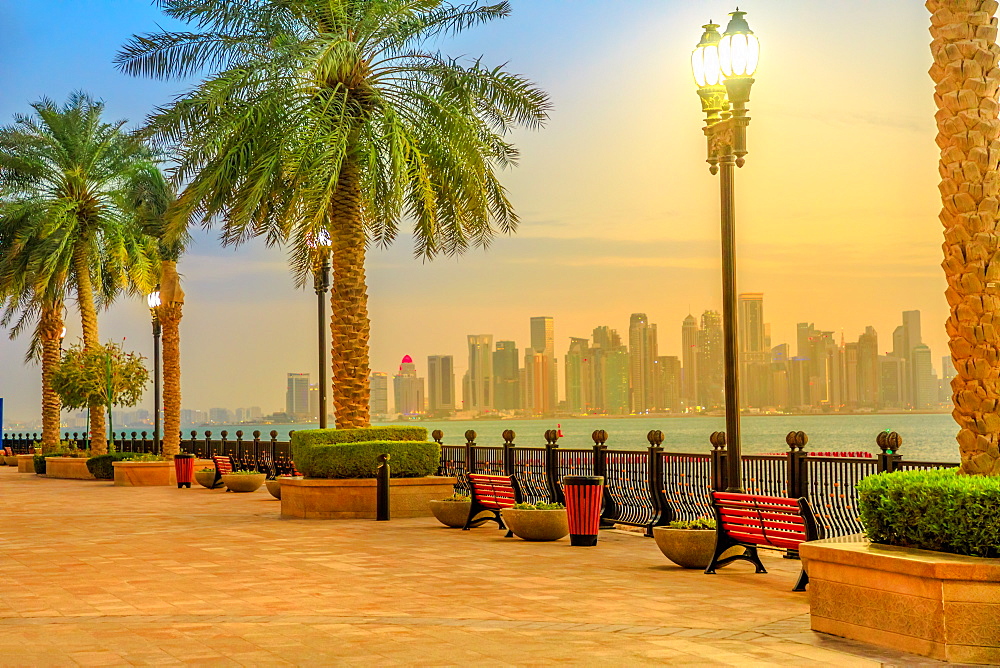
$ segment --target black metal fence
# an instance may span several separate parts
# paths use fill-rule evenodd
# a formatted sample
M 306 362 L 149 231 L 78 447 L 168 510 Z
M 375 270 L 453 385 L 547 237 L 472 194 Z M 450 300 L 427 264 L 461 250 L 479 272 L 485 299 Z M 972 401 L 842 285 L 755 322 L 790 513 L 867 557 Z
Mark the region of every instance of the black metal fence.
M 709 492 L 728 488 L 725 435 L 713 434 L 710 453 L 665 452 L 662 448 L 663 434 L 653 430 L 646 436 L 650 446 L 643 450 L 614 450 L 606 448 L 607 433 L 601 429 L 593 433 L 594 446 L 590 449 L 559 449 L 557 431 L 546 431 L 544 447 L 517 447 L 513 430 L 504 431 L 501 446 L 478 446 L 474 430 L 465 432 L 466 444 L 458 446 L 442 444 L 443 434 L 436 430 L 431 436 L 443 446 L 439 474 L 457 477 L 456 491 L 468 493 L 467 473 L 510 475 L 517 481 L 527 502 L 564 501 L 560 482 L 565 475 L 602 475 L 606 481 L 602 521 L 646 528 L 646 532 L 675 520 L 691 520 L 712 515 Z M 866 452 L 833 452 L 811 453 L 804 449 L 809 438 L 802 432 L 791 432 L 786 438 L 787 452 L 742 456 L 743 488 L 748 492 L 765 495 L 808 499 L 815 514 L 822 538 L 859 533 L 856 485 L 863 477 L 885 471 L 955 467 L 957 463 L 904 461 L 898 451 L 901 439 L 893 432 L 881 432 L 875 440 L 881 451 L 877 456 Z

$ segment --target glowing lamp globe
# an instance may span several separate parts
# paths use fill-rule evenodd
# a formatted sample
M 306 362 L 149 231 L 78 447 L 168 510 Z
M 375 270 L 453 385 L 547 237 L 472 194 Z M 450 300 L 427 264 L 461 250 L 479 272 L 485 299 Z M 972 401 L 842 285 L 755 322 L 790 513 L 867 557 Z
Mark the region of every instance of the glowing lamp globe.
M 160 298 L 160 294 L 158 290 L 148 295 L 147 300 L 148 305 L 150 309 L 153 309 L 159 307 L 161 303 Z
M 716 29 L 720 26 L 711 22 L 703 26 L 705 30 L 698 44 L 693 51 L 691 58 L 692 72 L 696 82 L 699 87 L 715 86 L 720 84 L 722 76 L 720 65 L 720 54 L 718 46 L 722 37 Z
M 756 70 L 759 58 L 759 41 L 750 29 L 744 17 L 746 13 L 738 10 L 730 14 L 731 18 L 724 34 L 718 43 L 718 57 L 720 70 L 725 77 L 752 77 Z

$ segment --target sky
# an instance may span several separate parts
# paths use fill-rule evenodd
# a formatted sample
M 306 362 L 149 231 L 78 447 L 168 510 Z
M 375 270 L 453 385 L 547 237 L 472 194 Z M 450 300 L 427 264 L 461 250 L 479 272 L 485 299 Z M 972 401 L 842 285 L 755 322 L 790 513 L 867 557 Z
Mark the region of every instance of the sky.
M 610 325 L 626 335 L 631 312 L 645 312 L 658 327 L 660 355 L 679 355 L 681 323 L 686 314 L 722 309 L 718 179 L 708 172 L 702 114 L 689 66 L 690 53 L 708 20 L 723 24 L 736 3 L 702 0 L 513 0 L 513 16 L 438 44 L 444 54 L 478 56 L 529 77 L 550 93 L 554 109 L 545 130 L 515 133 L 521 165 L 501 176 L 522 221 L 518 233 L 458 258 L 415 261 L 408 237 L 368 254 L 372 370 L 393 373 L 406 353 L 424 375 L 427 355 L 453 354 L 459 383 L 467 363 L 466 334 L 489 334 L 527 346 L 530 316 L 554 316 L 557 353 L 563 355 L 571 337 L 588 337 L 595 326 Z M 771 323 L 772 344 L 795 343 L 795 323 L 806 321 L 855 341 L 868 325 L 875 326 L 884 353 L 905 309 L 922 311 L 923 337 L 937 360 L 947 353 L 937 166 L 927 11 L 913 0 L 749 1 L 739 3 L 761 43 L 761 56 L 750 100 L 749 154 L 736 179 L 738 291 L 764 293 L 765 321 Z M 200 231 L 179 266 L 186 294 L 182 332 L 182 393 L 185 408 L 261 406 L 265 412 L 283 410 L 286 372 L 316 372 L 315 294 L 295 289 L 283 250 L 252 242 L 237 249 L 220 247 L 216 231 Z M 0 0 L 0 122 L 5 123 L 44 95 L 59 101 L 78 88 L 105 100 L 109 116 L 140 124 L 147 113 L 193 83 L 131 79 L 115 70 L 111 59 L 128 36 L 161 27 L 176 27 L 145 0 Z M 0 332 L 0 396 L 5 398 L 8 422 L 40 417 L 39 367 L 22 363 L 27 340 L 10 340 Z M 144 300 L 120 301 L 100 317 L 101 335 L 151 358 L 153 337 Z M 80 337 L 79 318 L 71 305 L 67 341 Z

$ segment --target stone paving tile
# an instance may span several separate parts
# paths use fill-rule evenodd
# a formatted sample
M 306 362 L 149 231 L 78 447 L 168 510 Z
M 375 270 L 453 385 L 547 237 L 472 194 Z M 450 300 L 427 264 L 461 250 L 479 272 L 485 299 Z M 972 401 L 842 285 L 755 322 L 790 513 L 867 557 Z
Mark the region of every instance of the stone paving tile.
M 213 666 L 307 665 L 422 666 L 588 665 L 809 666 L 931 665 L 935 662 L 810 632 L 806 596 L 791 592 L 799 562 L 764 556 L 770 574 L 754 574 L 751 566 L 737 563 L 713 576 L 669 566 L 652 541 L 630 532 L 603 531 L 598 548 L 573 548 L 565 541 L 529 544 L 488 528 L 465 532 L 443 528 L 430 518 L 387 522 L 280 520 L 278 503 L 265 492 L 231 495 L 218 490 L 127 489 L 100 482 L 49 480 L 0 466 L 0 500 L 10 512 L 0 527 L 0 560 L 5 572 L 0 591 L 0 666 L 208 665 Z

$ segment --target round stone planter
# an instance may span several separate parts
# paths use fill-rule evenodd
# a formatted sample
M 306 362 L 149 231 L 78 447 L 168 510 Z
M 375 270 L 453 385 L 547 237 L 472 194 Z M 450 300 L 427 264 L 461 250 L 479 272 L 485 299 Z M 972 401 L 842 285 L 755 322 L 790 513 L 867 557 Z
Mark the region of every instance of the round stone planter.
M 206 488 L 212 489 L 216 474 L 214 469 L 210 471 L 195 471 L 194 477 L 197 483 Z M 221 487 L 223 483 L 219 482 L 215 487 Z
M 506 508 L 500 511 L 504 522 L 515 536 L 530 541 L 554 541 L 569 535 L 568 517 L 565 509 L 553 510 L 517 510 L 510 508 Z
M 433 500 L 428 503 L 431 511 L 436 519 L 446 526 L 454 528 L 463 528 L 466 522 L 471 508 L 471 501 L 455 501 Z
M 264 473 L 246 474 L 234 474 L 223 474 L 221 477 L 223 482 L 229 491 L 246 493 L 250 492 L 254 492 L 264 484 L 266 477 Z
M 281 517 L 312 519 L 376 519 L 376 479 L 327 479 L 292 477 L 283 477 L 279 479 L 281 486 Z M 393 519 L 433 516 L 428 502 L 446 497 L 454 492 L 456 477 L 430 476 L 418 478 L 392 478 L 390 485 L 390 514 Z
M 130 486 L 134 487 L 155 486 L 176 486 L 176 473 L 174 463 L 170 461 L 136 462 L 130 461 L 118 461 L 113 463 L 115 486 Z
M 657 546 L 664 555 L 674 563 L 684 568 L 697 569 L 705 569 L 708 565 L 714 552 L 716 541 L 716 531 L 709 530 L 678 529 L 666 527 L 653 527 L 653 536 Z
M 279 480 L 275 479 L 273 480 L 266 480 L 265 483 L 268 492 L 275 498 L 279 500 L 281 499 L 281 484 Z
M 18 458 L 17 454 L 12 456 L 5 456 L 4 459 L 6 466 L 18 466 Z

